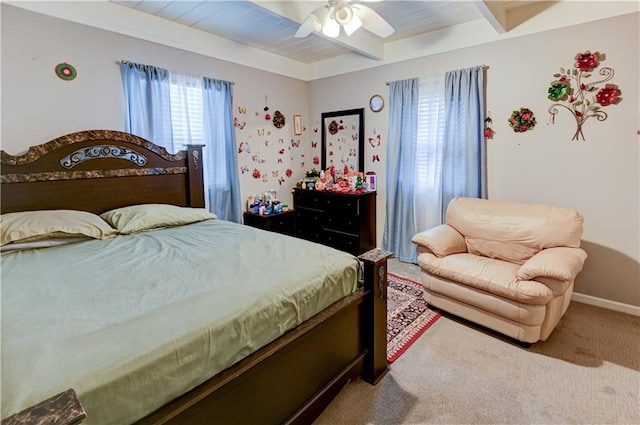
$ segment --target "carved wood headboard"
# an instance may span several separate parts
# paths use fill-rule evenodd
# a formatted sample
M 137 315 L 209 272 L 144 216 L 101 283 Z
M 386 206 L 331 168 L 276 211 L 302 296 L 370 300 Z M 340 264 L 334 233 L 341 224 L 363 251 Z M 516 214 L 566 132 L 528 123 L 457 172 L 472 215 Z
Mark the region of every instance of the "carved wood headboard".
M 202 145 L 190 145 L 186 151 L 170 154 L 162 147 L 132 134 L 109 130 L 90 130 L 69 134 L 30 148 L 25 154 L 14 156 L 0 150 L 0 200 L 2 213 L 36 210 L 57 209 L 71 209 L 89 211 L 97 214 L 122 206 L 147 203 L 161 203 L 195 207 L 205 207 L 202 162 Z

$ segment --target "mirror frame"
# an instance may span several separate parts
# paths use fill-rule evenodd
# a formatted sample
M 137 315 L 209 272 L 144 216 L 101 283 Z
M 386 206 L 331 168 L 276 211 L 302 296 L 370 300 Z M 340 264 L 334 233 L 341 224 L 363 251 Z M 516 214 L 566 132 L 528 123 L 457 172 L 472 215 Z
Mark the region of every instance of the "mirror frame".
M 321 135 L 322 142 L 321 147 L 321 169 L 326 170 L 329 166 L 333 165 L 337 168 L 342 169 L 345 163 L 350 166 L 350 171 L 364 172 L 364 158 L 365 154 L 364 149 L 364 108 L 321 113 L 321 124 L 322 128 Z M 329 129 L 330 125 L 334 128 L 337 124 L 336 132 L 334 133 Z M 355 149 L 355 156 L 353 159 L 352 149 Z M 338 161 L 332 161 L 335 157 Z M 341 130 L 340 126 L 345 126 Z M 343 159 L 339 158 L 341 154 Z

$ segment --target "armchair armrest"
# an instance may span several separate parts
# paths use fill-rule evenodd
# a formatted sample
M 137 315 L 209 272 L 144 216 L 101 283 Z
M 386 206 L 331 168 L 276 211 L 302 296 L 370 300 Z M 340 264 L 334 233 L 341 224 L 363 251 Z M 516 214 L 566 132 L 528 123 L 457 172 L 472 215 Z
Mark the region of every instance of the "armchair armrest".
M 580 248 L 564 247 L 555 247 L 542 250 L 532 257 L 521 266 L 517 273 L 518 280 L 532 280 L 538 277 L 548 277 L 563 281 L 573 281 L 582 268 L 587 256 L 586 252 Z
M 446 224 L 444 224 L 419 233 L 413 236 L 412 242 L 417 245 L 423 246 L 431 251 L 435 255 L 440 258 L 449 255 L 467 252 L 466 244 L 463 236 L 457 230 Z

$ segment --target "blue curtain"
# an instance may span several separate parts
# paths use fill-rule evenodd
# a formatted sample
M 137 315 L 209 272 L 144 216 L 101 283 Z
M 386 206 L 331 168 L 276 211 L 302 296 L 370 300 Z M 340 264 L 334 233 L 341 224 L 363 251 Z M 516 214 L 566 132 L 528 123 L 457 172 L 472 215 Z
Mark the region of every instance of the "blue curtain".
M 166 148 L 170 152 L 174 152 L 172 138 L 172 129 L 170 108 L 164 106 L 170 104 L 170 90 L 169 71 L 158 67 L 127 62 L 123 62 L 119 64 L 123 86 L 125 99 L 125 131 L 146 139 Z
M 416 78 L 392 82 L 389 85 L 389 124 L 387 149 L 386 186 L 387 195 L 386 204 L 386 217 L 383 238 L 383 249 L 392 252 L 400 261 L 416 263 L 416 249 L 410 242 L 413 235 L 417 234 L 414 200 L 414 186 L 416 171 L 416 160 L 418 117 L 419 80 Z
M 204 78 L 204 91 L 203 95 L 204 111 L 204 117 L 203 132 L 206 145 L 203 152 L 204 158 L 209 209 L 219 217 L 223 219 L 241 223 L 241 204 L 236 149 L 236 143 L 232 111 L 233 103 L 232 82 Z
M 442 168 L 442 222 L 444 222 L 446 209 L 450 200 L 457 196 L 487 198 L 486 179 L 486 153 L 483 129 L 485 116 L 484 109 L 484 70 L 482 66 L 478 66 L 461 70 L 446 72 L 445 77 L 445 123 Z

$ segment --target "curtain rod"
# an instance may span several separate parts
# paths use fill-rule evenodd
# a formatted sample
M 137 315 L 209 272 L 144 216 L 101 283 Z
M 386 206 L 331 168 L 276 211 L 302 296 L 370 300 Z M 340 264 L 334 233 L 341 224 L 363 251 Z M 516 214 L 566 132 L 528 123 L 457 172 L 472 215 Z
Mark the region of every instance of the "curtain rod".
M 126 60 L 121 60 L 114 62 L 118 65 L 123 64 L 131 64 L 136 63 Z M 227 82 L 233 85 L 237 84 L 233 81 L 221 80 Z M 206 77 L 209 78 L 211 77 Z
M 489 69 L 489 66 L 487 65 L 482 65 L 483 69 Z M 385 81 L 385 85 L 387 85 L 387 87 L 390 83 L 389 81 Z

